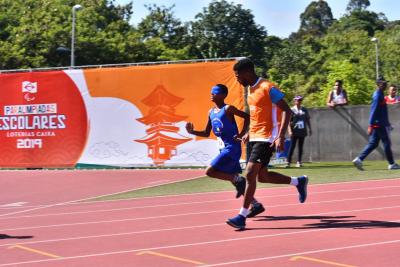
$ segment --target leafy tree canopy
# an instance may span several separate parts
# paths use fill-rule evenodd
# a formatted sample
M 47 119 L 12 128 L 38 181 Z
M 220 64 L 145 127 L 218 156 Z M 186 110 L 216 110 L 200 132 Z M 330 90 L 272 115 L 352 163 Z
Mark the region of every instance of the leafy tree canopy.
M 370 1 L 368 0 L 350 0 L 347 6 L 346 11 L 349 13 L 351 13 L 355 11 L 363 11 L 369 7 L 370 5 Z
M 191 34 L 194 40 L 194 44 L 198 51 L 200 57 L 207 58 L 236 57 L 234 56 L 247 56 L 253 58 L 258 65 L 265 65 L 263 59 L 265 55 L 265 40 L 267 33 L 264 27 L 256 24 L 253 16 L 250 10 L 244 8 L 239 4 L 229 3 L 225 0 L 219 1 L 214 0 L 208 7 L 203 9 L 203 12 L 196 15 L 196 20 L 191 23 Z
M 331 10 L 327 2 L 323 0 L 317 0 L 319 1 L 314 1 L 309 4 L 304 12 L 300 16 L 301 23 L 298 35 L 302 36 L 307 35 L 319 36 L 323 35 L 326 31 L 332 24 L 334 20 Z
M 132 4 L 116 5 L 114 0 L 80 0 L 83 9 L 76 12 L 76 65 L 82 65 L 169 60 L 247 56 L 254 60 L 260 73 L 267 73 L 269 79 L 278 84 L 289 100 L 296 94 L 304 94 L 306 106 L 325 106 L 327 94 L 336 79 L 342 79 L 348 92 L 351 104 L 368 104 L 374 87 L 375 71 L 375 43 L 371 42 L 372 37 L 378 38 L 379 56 L 379 73 L 395 84 L 400 84 L 400 21 L 388 21 L 385 15 L 368 10 L 370 0 L 352 0 L 348 1 L 347 14 L 335 20 L 328 4 L 325 0 L 316 0 L 310 3 L 300 16 L 301 27 L 287 39 L 268 35 L 265 28 L 255 23 L 253 13 L 239 4 L 231 3 L 226 0 L 214 0 L 199 13 L 193 21 L 183 23 L 174 16 L 174 6 L 169 7 L 154 5 L 147 6 L 148 14 L 137 26 L 128 24 L 133 13 Z M 9 69 L 68 66 L 70 61 L 68 48 L 71 44 L 71 32 L 72 6 L 77 2 L 70 0 L 0 0 L 0 69 Z M 59 47 L 65 47 L 64 53 L 59 53 Z

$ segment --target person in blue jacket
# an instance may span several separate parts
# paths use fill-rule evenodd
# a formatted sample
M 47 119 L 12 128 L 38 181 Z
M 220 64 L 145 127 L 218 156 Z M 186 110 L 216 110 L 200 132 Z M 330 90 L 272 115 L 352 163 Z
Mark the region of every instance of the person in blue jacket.
M 390 132 L 392 129 L 391 125 L 389 121 L 387 105 L 384 96 L 384 92 L 387 86 L 387 81 L 382 77 L 376 81 L 377 88 L 373 95 L 372 100 L 370 111 L 368 131 L 369 138 L 369 142 L 364 148 L 360 155 L 353 160 L 353 163 L 356 168 L 360 170 L 364 170 L 362 162 L 371 152 L 379 146 L 379 142 L 382 140 L 383 145 L 386 158 L 389 164 L 388 166 L 388 170 L 395 170 L 400 169 L 400 166 L 394 161 L 393 154 L 391 148 Z

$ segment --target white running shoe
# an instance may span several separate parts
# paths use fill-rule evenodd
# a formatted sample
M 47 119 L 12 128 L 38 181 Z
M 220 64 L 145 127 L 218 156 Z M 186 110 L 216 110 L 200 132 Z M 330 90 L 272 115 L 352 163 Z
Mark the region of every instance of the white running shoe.
M 393 163 L 395 164 L 388 165 L 388 170 L 396 170 L 400 169 L 400 165 L 397 164 L 397 163 Z
M 364 170 L 363 167 L 362 161 L 357 157 L 352 161 L 354 165 L 354 166 L 358 169 L 362 171 Z

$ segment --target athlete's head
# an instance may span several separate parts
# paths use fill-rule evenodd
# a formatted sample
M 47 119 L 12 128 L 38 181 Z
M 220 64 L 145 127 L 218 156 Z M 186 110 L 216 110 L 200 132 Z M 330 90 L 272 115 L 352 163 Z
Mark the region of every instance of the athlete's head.
M 343 81 L 338 79 L 338 80 L 335 81 L 334 88 L 337 89 L 341 89 L 343 84 Z
M 216 103 L 223 103 L 228 94 L 228 89 L 225 85 L 221 84 L 216 84 L 218 85 L 213 86 L 211 90 L 211 100 Z
M 299 105 L 300 107 L 303 99 L 303 96 L 299 95 L 297 95 L 294 97 L 294 101 L 295 105 L 299 107 Z
M 296 95 L 294 98 L 295 101 L 302 101 L 303 100 L 303 96 L 299 95 Z
M 393 98 L 395 97 L 397 93 L 397 89 L 396 85 L 392 84 L 389 86 L 389 95 Z
M 382 90 L 382 91 L 386 89 L 388 83 L 383 76 L 381 76 L 377 79 L 376 83 L 379 89 Z
M 254 64 L 249 58 L 245 58 L 240 60 L 234 65 L 233 70 L 234 70 L 237 81 L 244 86 L 248 86 L 254 84 L 255 81 L 257 77 L 255 73 L 255 69 Z

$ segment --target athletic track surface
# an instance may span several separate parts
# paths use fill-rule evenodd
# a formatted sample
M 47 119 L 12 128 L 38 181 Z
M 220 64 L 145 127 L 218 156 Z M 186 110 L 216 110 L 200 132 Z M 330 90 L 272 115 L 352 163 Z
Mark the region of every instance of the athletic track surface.
M 318 266 L 399 266 L 400 238 L 400 179 L 377 180 L 317 185 L 309 184 L 309 199 L 303 204 L 298 203 L 297 191 L 291 186 L 258 190 L 256 196 L 267 208 L 267 212 L 247 221 L 247 230 L 236 231 L 225 223 L 226 219 L 236 215 L 241 205 L 241 200 L 234 199 L 234 191 L 101 202 L 76 202 L 82 199 L 182 180 L 191 179 L 202 175 L 203 170 L 122 170 L 115 171 L 0 171 L 0 266 L 42 266 L 61 267 L 70 266 L 101 267 L 138 266 L 142 267 L 161 266 Z

